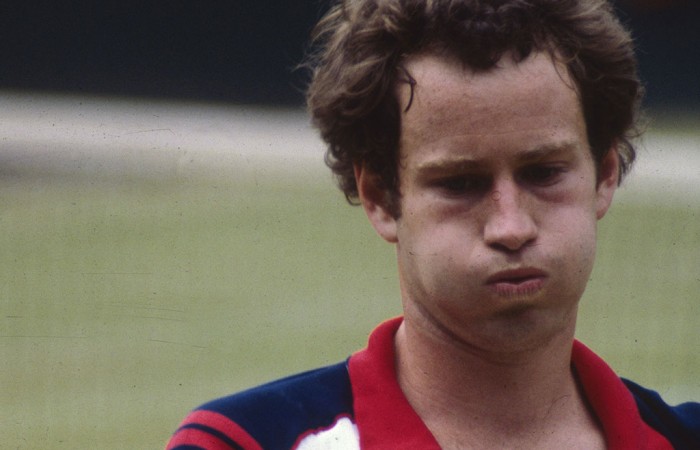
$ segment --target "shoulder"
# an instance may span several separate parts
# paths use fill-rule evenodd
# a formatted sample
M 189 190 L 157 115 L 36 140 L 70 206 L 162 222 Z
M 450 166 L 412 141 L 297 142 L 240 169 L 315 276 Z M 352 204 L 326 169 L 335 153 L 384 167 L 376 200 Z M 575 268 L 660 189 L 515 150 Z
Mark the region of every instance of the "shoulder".
M 624 383 L 632 394 L 637 404 L 640 414 L 645 422 L 662 434 L 672 443 L 675 449 L 696 449 L 700 443 L 700 403 L 690 402 L 674 406 L 668 405 L 657 392 L 643 387 L 627 379 L 622 379 Z
M 291 448 L 301 437 L 310 432 L 332 426 L 339 418 L 352 417 L 352 392 L 346 362 L 345 362 L 288 377 L 206 403 L 195 410 L 185 419 L 171 441 L 175 441 L 179 434 L 193 429 L 218 438 L 224 445 L 215 448 L 273 449 L 280 448 Z M 178 447 L 171 444 L 168 448 L 189 448 L 186 446 Z

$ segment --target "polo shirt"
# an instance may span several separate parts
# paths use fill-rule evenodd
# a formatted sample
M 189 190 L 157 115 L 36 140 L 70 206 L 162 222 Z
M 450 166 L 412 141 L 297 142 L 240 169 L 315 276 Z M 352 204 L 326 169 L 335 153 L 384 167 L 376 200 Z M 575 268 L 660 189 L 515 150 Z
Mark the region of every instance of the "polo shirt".
M 397 381 L 394 363 L 394 336 L 403 318 L 396 318 L 382 324 L 371 334 L 367 348 L 352 355 L 347 361 L 282 379 L 204 404 L 188 415 L 170 440 L 167 450 L 221 449 L 270 450 L 284 449 L 307 450 L 355 450 L 410 449 L 431 450 L 440 448 L 434 437 L 406 399 Z M 688 403 L 674 407 L 667 405 L 658 395 L 616 375 L 604 361 L 579 342 L 575 340 L 572 353 L 572 364 L 587 398 L 603 429 L 609 450 L 631 450 L 700 449 L 700 403 Z

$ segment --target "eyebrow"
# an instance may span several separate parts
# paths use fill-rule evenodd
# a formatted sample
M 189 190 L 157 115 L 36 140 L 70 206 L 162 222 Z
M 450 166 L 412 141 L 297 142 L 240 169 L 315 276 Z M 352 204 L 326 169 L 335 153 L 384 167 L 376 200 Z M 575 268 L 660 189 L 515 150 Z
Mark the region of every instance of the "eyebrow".
M 425 176 L 429 176 L 433 174 L 448 172 L 464 172 L 484 170 L 489 165 L 480 160 L 467 157 L 447 157 L 426 161 L 418 164 L 415 170 L 419 175 Z M 575 150 L 577 145 L 574 141 L 554 144 L 546 144 L 526 151 L 518 155 L 517 159 L 520 164 L 540 161 L 549 158 L 569 153 Z

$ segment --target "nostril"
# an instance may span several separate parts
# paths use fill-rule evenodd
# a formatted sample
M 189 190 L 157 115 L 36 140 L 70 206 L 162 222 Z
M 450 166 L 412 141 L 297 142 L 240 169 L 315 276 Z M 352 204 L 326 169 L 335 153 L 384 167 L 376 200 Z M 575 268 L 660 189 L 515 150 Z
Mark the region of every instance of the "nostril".
M 499 252 L 506 254 L 515 254 L 521 252 L 525 249 L 530 246 L 533 240 L 525 240 L 521 241 L 508 241 L 496 242 L 489 244 L 490 247 Z

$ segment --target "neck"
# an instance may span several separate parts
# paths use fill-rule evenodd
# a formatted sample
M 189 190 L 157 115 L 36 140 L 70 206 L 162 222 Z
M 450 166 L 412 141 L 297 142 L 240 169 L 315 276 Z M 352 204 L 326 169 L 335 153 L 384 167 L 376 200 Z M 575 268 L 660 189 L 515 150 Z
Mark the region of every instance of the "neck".
M 481 438 L 482 444 L 509 441 L 522 443 L 525 435 L 532 437 L 539 430 L 563 429 L 563 422 L 593 421 L 577 385 L 570 363 L 573 327 L 534 349 L 504 352 L 480 351 L 448 336 L 406 320 L 395 337 L 398 381 L 409 402 L 445 449 L 451 447 L 450 442 L 460 443 L 458 434 L 468 435 L 470 441 Z M 489 436 L 498 437 L 498 441 L 489 440 Z

